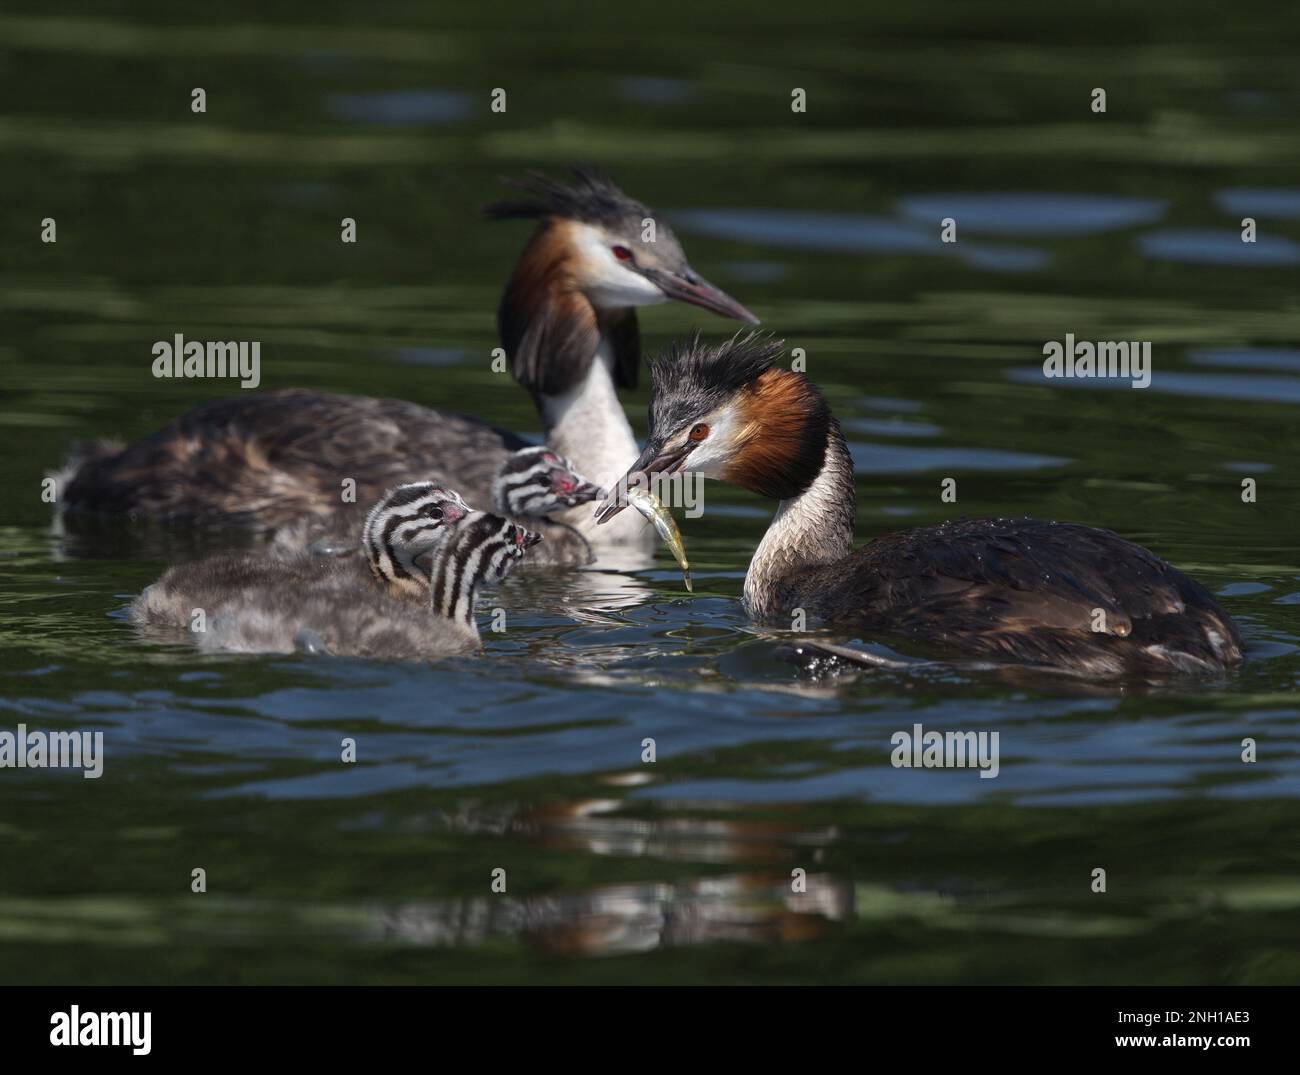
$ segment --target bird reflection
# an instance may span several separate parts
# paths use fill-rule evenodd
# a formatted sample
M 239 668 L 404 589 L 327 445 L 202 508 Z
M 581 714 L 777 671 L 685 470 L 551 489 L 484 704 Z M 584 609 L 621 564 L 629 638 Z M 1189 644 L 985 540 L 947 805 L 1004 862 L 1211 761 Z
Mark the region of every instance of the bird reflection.
M 681 817 L 649 819 L 617 815 L 627 804 L 614 797 L 511 806 L 465 803 L 443 820 L 452 831 L 522 839 L 546 851 L 690 863 L 744 863 L 757 868 L 718 876 L 604 885 L 578 891 L 517 896 L 509 893 L 368 907 L 367 940 L 426 946 L 471 945 L 502 937 L 514 937 L 543 952 L 570 955 L 608 955 L 722 941 L 759 943 L 802 941 L 824 936 L 831 924 L 853 917 L 854 882 L 814 869 L 825 848 L 839 836 L 835 827 L 806 828 L 786 821 L 735 821 L 723 818 Z M 604 778 L 613 787 L 646 782 L 644 774 L 632 772 Z
M 850 919 L 853 908 L 853 884 L 825 874 L 807 874 L 805 892 L 792 892 L 790 878 L 772 874 L 744 873 L 674 883 L 644 882 L 603 886 L 581 891 L 533 896 L 487 895 L 473 898 L 421 901 L 366 908 L 371 917 L 362 939 L 375 942 L 437 947 L 473 945 L 512 936 L 547 954 L 589 956 L 625 954 L 669 947 L 721 942 L 764 943 L 805 941 L 824 936 L 831 923 Z

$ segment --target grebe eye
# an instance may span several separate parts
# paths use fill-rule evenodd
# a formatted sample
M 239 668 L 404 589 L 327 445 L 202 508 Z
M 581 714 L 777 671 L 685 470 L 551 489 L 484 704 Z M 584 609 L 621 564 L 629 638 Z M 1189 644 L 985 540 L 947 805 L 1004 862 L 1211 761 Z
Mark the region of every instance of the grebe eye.
M 627 262 L 633 260 L 633 255 L 630 249 L 621 245 L 616 245 L 611 248 L 613 254 L 618 260 Z
M 435 520 L 439 520 L 443 518 L 444 513 L 442 508 L 435 504 L 430 504 L 424 509 L 423 514 L 428 517 Z
M 710 430 L 708 425 L 703 423 L 698 423 L 690 429 L 689 438 L 691 441 L 698 442 L 702 441 L 708 437 Z

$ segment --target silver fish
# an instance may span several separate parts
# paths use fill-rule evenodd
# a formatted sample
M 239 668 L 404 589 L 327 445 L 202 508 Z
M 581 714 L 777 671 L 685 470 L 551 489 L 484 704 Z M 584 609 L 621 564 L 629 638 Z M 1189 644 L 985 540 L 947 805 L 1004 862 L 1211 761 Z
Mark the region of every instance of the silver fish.
M 636 510 L 655 526 L 658 533 L 674 555 L 682 571 L 685 585 L 688 592 L 694 592 L 689 572 L 689 566 L 679 528 L 671 513 L 658 497 L 648 490 L 637 485 L 627 487 L 627 500 Z

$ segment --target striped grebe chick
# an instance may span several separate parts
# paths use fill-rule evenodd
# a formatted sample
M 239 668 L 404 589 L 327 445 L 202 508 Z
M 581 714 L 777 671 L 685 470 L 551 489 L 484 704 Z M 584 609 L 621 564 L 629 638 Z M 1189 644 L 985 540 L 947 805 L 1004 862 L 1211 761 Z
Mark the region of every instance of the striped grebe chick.
M 744 606 L 755 619 L 789 624 L 797 608 L 821 620 L 919 642 L 943 651 L 1091 676 L 1220 672 L 1241 661 L 1242 640 L 1236 625 L 1201 585 L 1141 547 L 1105 529 L 1029 519 L 967 519 L 885 535 L 854 550 L 855 490 L 852 463 L 843 435 L 822 394 L 806 377 L 777 367 L 784 343 L 750 333 L 716 347 L 704 347 L 697 338 L 652 362 L 651 436 L 627 475 L 698 472 L 781 502 L 749 566 L 744 585 Z M 598 518 L 610 518 L 625 506 L 617 497 L 599 510 Z
M 474 618 L 474 600 L 480 584 L 501 579 L 541 537 L 504 517 L 468 509 L 459 495 L 435 483 L 413 483 L 391 490 L 366 518 L 362 556 L 321 557 L 303 553 L 284 558 L 229 553 L 169 569 L 131 604 L 130 617 L 143 628 L 186 628 L 202 650 L 285 654 L 298 650 L 381 659 L 429 658 L 470 651 L 481 643 Z
M 125 446 L 103 440 L 76 448 L 61 472 L 60 503 L 65 509 L 205 526 L 223 525 L 309 544 L 324 534 L 355 534 L 360 522 L 358 504 L 372 503 L 393 485 L 430 478 L 456 487 L 474 504 L 488 504 L 492 485 L 506 455 L 527 445 L 520 437 L 478 419 L 394 400 L 286 388 L 207 402 L 176 418 L 156 433 Z M 535 174 L 520 184 L 521 197 L 487 207 L 494 219 L 529 218 L 539 221 L 502 295 L 497 326 L 515 378 L 534 398 L 548 445 L 599 483 L 616 477 L 638 448 L 617 393 L 636 384 L 641 352 L 635 308 L 676 299 L 739 320 L 757 322 L 743 306 L 696 274 L 667 224 L 597 171 L 576 169 L 570 185 Z M 598 530 L 585 510 L 568 519 L 591 543 L 644 545 L 648 537 L 634 519 Z M 339 491 L 351 479 L 354 499 L 345 503 Z
M 532 446 L 508 454 L 490 488 L 490 507 L 499 514 L 512 517 L 526 527 L 540 533 L 545 540 L 529 558 L 529 564 L 578 565 L 590 562 L 594 556 L 590 545 L 577 529 L 552 517 L 567 510 L 603 497 L 603 490 L 583 477 L 570 461 L 544 446 Z M 277 532 L 271 546 L 275 554 L 293 556 L 304 548 L 313 553 L 341 556 L 351 555 L 358 550 L 356 534 L 322 533 L 319 520 L 303 519 Z M 363 528 L 363 543 L 365 530 L 371 526 L 369 519 Z
M 514 518 L 541 535 L 544 540 L 528 558 L 529 565 L 584 565 L 595 559 L 594 550 L 581 529 L 562 520 L 573 518 L 572 508 L 603 498 L 604 490 L 584 477 L 570 460 L 546 446 L 534 446 L 508 455 L 491 487 L 491 506 L 497 513 Z

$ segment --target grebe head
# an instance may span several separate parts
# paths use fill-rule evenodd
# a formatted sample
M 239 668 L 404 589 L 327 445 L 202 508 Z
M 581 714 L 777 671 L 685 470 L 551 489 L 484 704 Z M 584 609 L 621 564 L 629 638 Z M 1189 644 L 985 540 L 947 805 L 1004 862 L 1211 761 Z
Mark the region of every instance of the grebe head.
M 530 173 L 526 179 L 509 183 L 523 193 L 522 198 L 490 204 L 485 211 L 494 219 L 537 218 L 542 222 L 523 260 L 540 262 L 537 271 L 562 259 L 569 286 L 583 295 L 597 312 L 658 304 L 673 298 L 727 317 L 757 325 L 758 319 L 741 304 L 694 272 L 671 228 L 644 205 L 626 194 L 597 169 L 574 167 L 570 186 L 540 173 Z
M 785 500 L 804 492 L 823 469 L 831 417 L 825 399 L 804 375 L 785 370 L 775 365 L 784 352 L 784 341 L 750 332 L 713 347 L 702 344 L 697 334 L 684 344 L 675 341 L 665 353 L 651 362 L 653 389 L 650 410 L 650 429 L 645 448 L 619 485 L 636 483 L 638 476 L 692 472 L 731 483 L 772 499 Z M 616 497 L 597 511 L 601 523 L 615 516 L 627 503 Z
M 670 228 L 596 170 L 575 168 L 571 186 L 536 173 L 514 184 L 525 196 L 486 207 L 487 214 L 495 219 L 532 218 L 540 220 L 505 289 L 498 310 L 498 329 L 516 380 L 538 397 L 560 397 L 585 383 L 603 341 L 615 386 L 635 388 L 641 355 L 635 308 L 677 299 L 728 317 L 757 324 L 757 319 L 740 304 L 693 271 Z
M 384 585 L 419 596 L 427 592 L 429 584 L 429 556 L 448 538 L 449 528 L 467 516 L 471 510 L 458 493 L 433 481 L 400 485 L 389 492 L 368 512 L 362 531 L 363 549 L 372 573 Z
M 520 562 L 527 550 L 542 540 L 542 536 L 496 514 L 472 511 L 448 528 L 448 537 L 435 554 L 430 582 L 432 607 L 444 616 L 461 620 L 472 619 L 474 592 L 481 583 L 500 581 Z
M 543 446 L 522 449 L 511 454 L 503 465 L 492 487 L 493 508 L 500 513 L 520 517 L 542 517 L 556 511 L 599 499 L 604 495 L 602 489 L 584 478 L 568 459 Z

